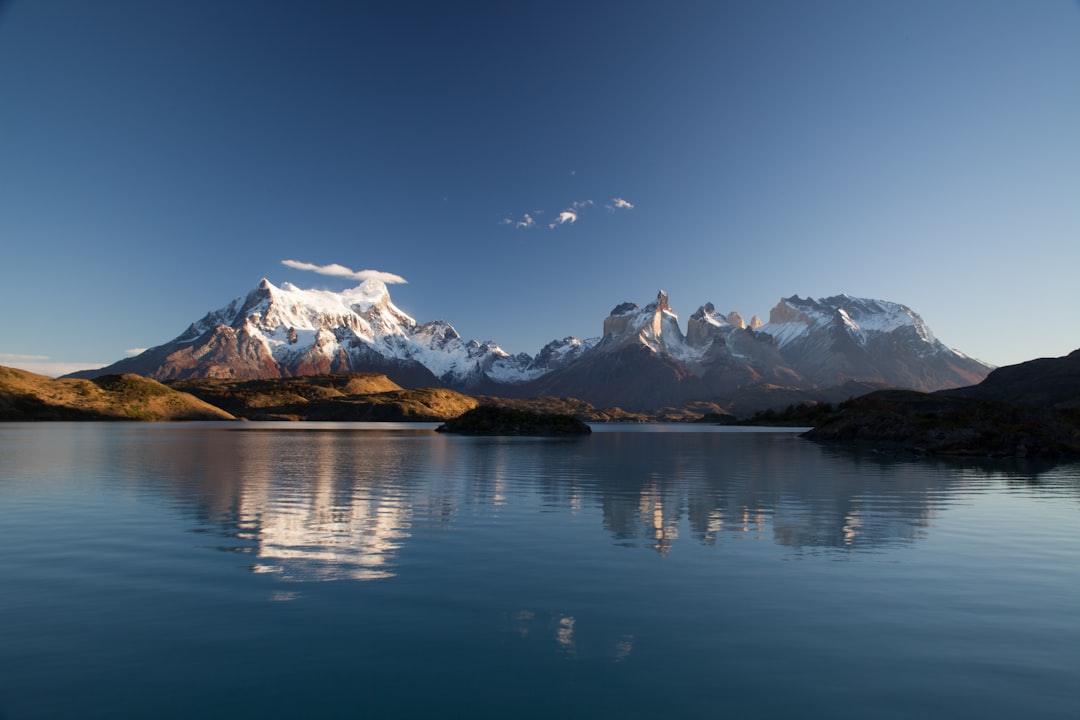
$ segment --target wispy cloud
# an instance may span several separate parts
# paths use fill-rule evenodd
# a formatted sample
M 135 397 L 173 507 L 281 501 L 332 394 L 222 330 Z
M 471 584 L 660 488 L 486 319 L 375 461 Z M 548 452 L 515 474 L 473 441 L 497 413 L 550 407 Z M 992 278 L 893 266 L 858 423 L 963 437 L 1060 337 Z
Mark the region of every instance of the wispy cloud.
M 547 227 L 552 230 L 560 226 L 568 224 L 575 225 L 585 211 L 597 204 L 591 199 L 573 200 L 569 207 L 557 213 Z M 510 217 L 505 217 L 500 220 L 500 224 L 518 229 L 530 229 L 538 226 L 535 218 L 545 213 L 541 210 L 535 210 L 530 213 L 525 213 L 520 220 Z M 634 208 L 634 204 L 623 198 L 617 197 L 612 199 L 610 203 L 603 205 L 609 213 L 613 213 L 617 210 Z
M 49 356 L 43 355 L 20 354 L 8 353 L 0 353 L 0 362 L 12 362 L 35 361 L 39 361 L 48 360 Z
M 6 353 L 0 353 L 0 364 L 19 369 L 47 376 L 56 377 L 82 370 L 93 370 L 105 367 L 106 363 L 96 362 L 82 362 L 50 361 L 49 356 Z
M 500 220 L 500 224 L 512 227 L 516 229 L 530 229 L 537 226 L 536 216 L 543 214 L 543 210 L 537 210 L 530 213 L 524 213 L 519 220 L 512 217 L 507 217 Z
M 147 350 L 147 348 L 135 347 L 137 348 L 129 348 L 124 350 L 124 353 L 130 356 L 133 356 L 141 354 Z
M 612 198 L 611 202 L 604 205 L 605 209 L 610 213 L 614 213 L 618 210 L 627 209 L 634 209 L 634 204 L 624 198 L 616 197 Z
M 553 229 L 558 226 L 568 223 L 573 224 L 578 220 L 578 213 L 573 210 L 566 210 L 561 212 L 560 212 L 555 221 L 549 224 L 549 228 Z
M 280 263 L 294 269 L 314 272 L 319 274 L 363 281 L 371 279 L 377 280 L 387 284 L 404 284 L 408 281 L 398 275 L 381 271 L 368 269 L 356 271 L 336 263 L 322 266 L 290 259 L 286 259 Z

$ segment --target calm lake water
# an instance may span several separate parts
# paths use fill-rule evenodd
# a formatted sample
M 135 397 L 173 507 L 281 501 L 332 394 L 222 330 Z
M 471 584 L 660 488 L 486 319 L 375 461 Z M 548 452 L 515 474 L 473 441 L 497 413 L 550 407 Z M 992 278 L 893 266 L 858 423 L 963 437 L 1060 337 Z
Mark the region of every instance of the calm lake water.
M 0 718 L 245 718 L 249 717 L 478 718 L 1080 718 L 1080 465 L 908 463 L 820 447 L 786 432 L 737 432 L 720 428 L 598 427 L 593 436 L 572 440 L 445 437 L 424 426 L 305 424 L 85 424 L 0 424 Z

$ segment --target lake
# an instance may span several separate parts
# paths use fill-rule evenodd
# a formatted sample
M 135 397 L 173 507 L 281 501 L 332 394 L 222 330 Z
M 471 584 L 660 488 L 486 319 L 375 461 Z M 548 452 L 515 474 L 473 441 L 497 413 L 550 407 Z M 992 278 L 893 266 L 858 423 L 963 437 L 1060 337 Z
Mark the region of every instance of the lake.
M 435 434 L 431 426 L 298 423 L 144 424 L 0 424 L 0 718 L 235 718 L 316 717 L 415 718 L 695 717 L 814 718 L 1080 718 L 1080 465 L 907 461 L 814 445 L 793 433 L 694 426 L 596 426 L 593 436 L 569 439 L 452 437 Z

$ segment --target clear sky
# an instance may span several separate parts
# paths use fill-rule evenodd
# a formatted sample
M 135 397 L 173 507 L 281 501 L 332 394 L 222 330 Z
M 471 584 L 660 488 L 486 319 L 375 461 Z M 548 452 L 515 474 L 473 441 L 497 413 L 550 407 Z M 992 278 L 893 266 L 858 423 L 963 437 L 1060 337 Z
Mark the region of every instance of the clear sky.
M 384 271 L 409 281 L 390 288 L 395 303 L 419 321 L 446 319 L 466 338 L 494 340 L 509 351 L 534 353 L 553 338 L 598 336 L 608 311 L 625 300 L 646 304 L 663 287 L 683 320 L 704 302 L 764 319 L 781 296 L 848 294 L 903 302 L 918 311 L 945 344 L 997 365 L 1064 354 L 1080 346 L 1080 5 L 1070 0 L 761 1 L 747 2 L 275 2 L 268 0 L 11 0 L 0 7 L 0 364 L 49 369 L 34 362 L 104 364 L 173 338 L 200 316 L 255 288 L 260 279 L 340 290 L 353 282 L 282 265 L 283 260 Z

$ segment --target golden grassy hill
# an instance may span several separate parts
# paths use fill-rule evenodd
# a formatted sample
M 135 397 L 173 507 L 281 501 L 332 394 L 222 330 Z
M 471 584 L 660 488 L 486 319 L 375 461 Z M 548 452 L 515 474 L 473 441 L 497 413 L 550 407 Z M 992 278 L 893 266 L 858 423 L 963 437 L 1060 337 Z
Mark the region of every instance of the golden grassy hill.
M 232 415 L 189 394 L 175 390 L 155 381 L 132 374 L 102 376 L 93 380 L 69 379 L 56 379 L 22 370 L 0 366 L 0 420 L 133 420 L 156 421 L 195 420 L 223 420 L 234 419 Z
M 190 393 L 237 416 L 252 420 L 273 420 L 277 419 L 347 421 L 441 421 L 461 414 L 477 406 L 478 400 L 451 390 L 435 388 L 404 389 L 381 374 L 365 373 L 340 375 L 316 375 L 277 379 L 247 380 L 207 378 L 187 379 L 170 383 L 170 387 Z

